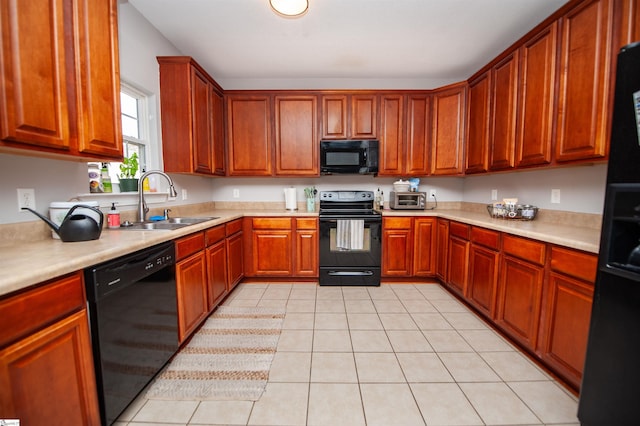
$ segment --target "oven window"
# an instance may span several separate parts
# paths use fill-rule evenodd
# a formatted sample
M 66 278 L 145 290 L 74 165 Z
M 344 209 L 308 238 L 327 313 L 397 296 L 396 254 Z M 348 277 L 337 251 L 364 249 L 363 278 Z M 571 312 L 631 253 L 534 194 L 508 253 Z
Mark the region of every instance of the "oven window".
M 371 229 L 367 227 L 364 228 L 361 241 L 359 237 L 355 240 L 352 238 L 338 238 L 338 230 L 336 227 L 332 227 L 329 232 L 330 242 L 330 252 L 343 252 L 347 251 L 352 252 L 367 252 L 371 251 Z

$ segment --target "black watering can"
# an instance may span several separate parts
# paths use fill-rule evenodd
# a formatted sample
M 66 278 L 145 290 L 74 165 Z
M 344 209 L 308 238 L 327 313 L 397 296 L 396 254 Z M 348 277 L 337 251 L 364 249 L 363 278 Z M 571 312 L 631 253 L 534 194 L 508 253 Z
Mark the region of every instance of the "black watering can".
M 73 206 L 68 212 L 59 226 L 46 217 L 29 208 L 23 207 L 22 210 L 28 210 L 46 222 L 58 235 L 63 242 L 76 242 L 94 240 L 99 238 L 102 230 L 104 215 L 98 208 L 78 204 Z M 100 220 L 99 224 L 92 218 L 83 214 L 73 214 L 74 210 L 78 208 L 85 208 L 93 210 L 99 214 Z

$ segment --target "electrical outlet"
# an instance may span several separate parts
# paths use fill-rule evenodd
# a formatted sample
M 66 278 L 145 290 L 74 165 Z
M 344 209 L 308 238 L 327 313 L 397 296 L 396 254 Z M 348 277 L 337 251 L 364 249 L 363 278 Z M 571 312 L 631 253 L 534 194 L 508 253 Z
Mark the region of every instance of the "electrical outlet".
M 187 189 L 183 188 L 182 188 L 181 192 L 182 198 L 182 200 L 187 200 L 188 198 L 188 193 Z
M 436 197 L 436 190 L 434 189 L 430 189 L 429 194 L 429 198 L 431 199 L 435 199 Z
M 17 188 L 18 210 L 21 210 L 24 206 L 36 210 L 35 195 L 35 190 L 32 188 Z
M 498 193 L 497 189 L 492 189 L 491 192 L 491 200 L 493 201 L 497 201 L 498 199 Z
M 239 198 L 240 196 L 239 189 L 235 188 L 237 189 L 233 189 L 233 198 Z
M 551 192 L 551 203 L 557 204 L 560 203 L 561 196 L 561 192 L 560 189 L 552 189 Z

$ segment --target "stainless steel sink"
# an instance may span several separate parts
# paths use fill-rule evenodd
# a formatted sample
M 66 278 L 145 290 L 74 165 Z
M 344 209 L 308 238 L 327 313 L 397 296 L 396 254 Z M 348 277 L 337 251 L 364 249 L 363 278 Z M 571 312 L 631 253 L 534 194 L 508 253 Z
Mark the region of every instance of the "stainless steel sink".
M 219 217 L 175 217 L 167 220 L 150 222 L 134 223 L 129 226 L 123 226 L 119 229 L 128 230 L 173 230 L 215 219 Z

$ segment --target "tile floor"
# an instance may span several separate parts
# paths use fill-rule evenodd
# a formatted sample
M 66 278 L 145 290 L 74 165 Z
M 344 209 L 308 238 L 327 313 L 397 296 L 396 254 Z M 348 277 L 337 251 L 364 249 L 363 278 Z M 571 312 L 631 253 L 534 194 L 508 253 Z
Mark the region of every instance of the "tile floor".
M 286 315 L 266 390 L 259 401 L 161 401 L 138 398 L 119 419 L 117 426 L 169 425 L 346 425 L 350 426 L 403 425 L 577 425 L 577 399 L 518 351 L 437 284 L 391 284 L 378 287 L 321 287 L 311 284 L 256 284 L 239 285 L 224 303 L 233 306 L 257 306 L 286 307 Z

